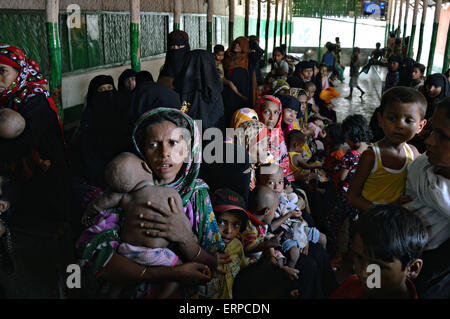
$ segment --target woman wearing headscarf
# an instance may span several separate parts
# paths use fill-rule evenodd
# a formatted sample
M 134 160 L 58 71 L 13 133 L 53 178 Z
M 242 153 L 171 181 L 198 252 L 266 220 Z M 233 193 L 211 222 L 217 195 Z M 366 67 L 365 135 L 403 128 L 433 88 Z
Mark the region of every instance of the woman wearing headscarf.
M 422 131 L 413 138 L 410 143 L 414 145 L 418 150 L 421 153 L 425 152 L 426 148 L 425 144 L 425 140 L 430 134 L 432 130 L 432 123 L 429 121 L 435 110 L 435 105 L 450 95 L 449 83 L 446 77 L 441 73 L 436 73 L 427 77 L 424 84 L 422 88 L 422 92 L 427 100 L 427 108 L 425 118 L 428 122 Z
M 179 77 L 174 81 L 175 89 L 180 95 L 184 112 L 194 119 L 202 121 L 202 130 L 212 127 L 224 128 L 223 116 L 224 114 L 224 108 L 222 98 L 222 90 L 223 86 L 222 81 L 216 67 L 214 55 L 206 50 L 193 50 L 185 55 L 184 62 Z
M 244 108 L 237 110 L 233 115 L 233 116 L 230 127 L 236 129 L 243 123 L 252 120 L 258 120 L 258 116 L 255 110 L 254 110 L 250 108 Z
M 177 79 L 180 74 L 184 61 L 184 57 L 190 50 L 189 41 L 189 37 L 187 33 L 183 31 L 179 30 L 173 30 L 168 36 L 167 45 L 167 49 L 165 62 L 161 71 L 158 78 L 157 82 L 165 85 L 173 90 L 175 89 L 174 80 Z
M 110 212 L 101 212 L 94 218 L 94 225 L 84 231 L 77 245 L 82 250 L 81 265 L 96 276 L 102 286 L 102 292 L 108 293 L 109 286 L 106 282 L 118 281 L 130 284 L 129 295 L 119 297 L 146 298 L 154 297 L 154 283 L 178 281 L 182 284 L 195 285 L 205 282 L 211 278 L 203 273 L 207 270 L 206 264 L 213 271 L 218 264 L 214 254 L 225 248 L 212 208 L 207 185 L 198 176 L 202 156 L 200 133 L 198 127 L 190 117 L 178 110 L 163 108 L 159 108 L 143 114 L 137 122 L 133 134 L 133 142 L 137 153 L 148 165 L 153 172 L 154 181 L 156 185 L 175 189 L 181 196 L 183 207 L 172 208 L 172 212 L 165 212 L 155 219 L 153 214 L 142 216 L 131 216 L 129 222 L 137 226 L 136 232 L 144 236 L 156 236 L 165 238 L 172 243 L 171 247 L 183 257 L 183 265 L 171 267 L 143 267 L 115 252 L 121 242 L 120 233 L 120 222 L 124 217 L 124 212 L 117 210 Z M 158 138 L 151 129 L 158 124 L 163 131 L 164 143 L 169 142 L 176 132 L 176 128 L 184 128 L 190 132 L 190 137 L 180 136 L 182 143 L 186 143 L 188 154 L 181 166 L 169 172 L 160 169 L 158 161 L 163 156 L 167 161 L 174 160 L 170 155 L 165 155 L 162 148 L 153 149 L 148 142 Z M 191 297 L 197 292 L 186 288 L 181 295 L 185 298 Z M 158 203 L 151 203 L 150 207 L 158 211 Z M 167 231 L 161 232 L 162 227 Z
M 137 72 L 132 69 L 125 69 L 127 70 L 123 71 L 119 77 L 118 82 L 118 92 L 122 94 L 130 94 L 136 86 L 136 78 Z
M 289 164 L 289 156 L 285 142 L 284 136 L 281 125 L 282 123 L 282 116 L 283 112 L 280 100 L 274 96 L 266 95 L 261 98 L 258 102 L 257 107 L 257 112 L 259 121 L 265 124 L 267 128 L 268 139 L 269 145 L 269 149 L 270 157 L 274 159 L 277 163 L 283 170 L 284 176 L 290 181 L 294 181 L 294 176 Z M 267 102 L 276 104 L 278 109 L 278 119 L 274 118 L 270 122 L 276 123 L 273 127 L 265 120 L 266 116 L 262 115 L 268 110 Z
M 427 109 L 425 117 L 428 121 L 434 112 L 435 108 L 435 104 L 442 100 L 446 97 L 450 95 L 449 83 L 446 77 L 441 73 L 436 73 L 427 77 L 423 87 L 423 93 L 427 100 Z
M 68 220 L 69 216 L 70 180 L 64 140 L 62 124 L 55 104 L 46 87 L 48 83 L 36 62 L 27 58 L 19 48 L 5 44 L 0 44 L 0 108 L 9 108 L 19 113 L 25 120 L 26 125 L 24 131 L 17 137 L 13 139 L 0 139 L 0 165 L 8 163 L 16 163 L 20 166 L 21 159 L 32 151 L 36 149 L 43 159 L 49 160 L 51 164 L 45 172 L 36 169 L 28 180 L 22 180 L 17 177 L 17 181 L 20 185 L 20 189 L 16 218 L 33 217 L 46 220 Z
M 90 83 L 86 100 L 86 106 L 82 113 L 80 125 L 80 141 L 82 164 L 83 164 L 82 171 L 83 176 L 90 185 L 101 187 L 105 187 L 104 171 L 107 164 L 113 157 L 122 151 L 124 146 L 122 135 L 123 131 L 120 124 L 120 113 L 117 97 L 117 92 L 114 86 L 114 82 L 112 76 L 100 75 L 93 78 Z
M 225 74 L 225 78 L 233 82 L 233 83 L 241 94 L 241 96 L 235 93 L 229 86 L 225 86 L 223 90 L 223 98 L 225 109 L 225 120 L 227 124 L 230 120 L 232 115 L 237 109 L 245 107 L 253 107 L 257 98 L 257 83 L 255 71 L 260 57 L 257 53 L 251 51 L 249 40 L 245 37 L 238 37 L 232 44 L 230 48 L 225 53 L 225 57 L 223 63 Z

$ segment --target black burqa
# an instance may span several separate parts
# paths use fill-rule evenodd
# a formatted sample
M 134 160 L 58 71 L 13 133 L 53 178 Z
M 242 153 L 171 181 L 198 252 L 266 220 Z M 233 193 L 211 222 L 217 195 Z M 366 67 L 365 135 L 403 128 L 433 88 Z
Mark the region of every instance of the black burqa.
M 122 131 L 117 129 L 121 125 L 118 98 L 118 93 L 115 88 L 111 91 L 99 92 L 97 90 L 101 85 L 108 84 L 114 85 L 113 77 L 104 75 L 100 75 L 91 80 L 87 96 L 86 107 L 83 111 L 80 125 L 81 141 L 81 154 L 83 165 L 83 176 L 90 184 L 101 187 L 106 187 L 104 175 L 104 170 L 108 162 L 121 151 L 121 143 L 117 143 L 120 139 Z
M 126 88 L 125 83 L 126 80 L 131 77 L 136 77 L 137 73 L 137 72 L 132 69 L 125 69 L 127 70 L 123 71 L 119 77 L 118 82 L 118 92 L 122 94 L 129 94 L 132 92 Z
M 223 124 L 224 107 L 222 99 L 222 91 L 223 85 L 219 74 L 216 67 L 213 54 L 205 50 L 194 50 L 185 55 L 184 63 L 180 75 L 174 82 L 176 90 L 180 95 L 180 99 L 182 103 L 187 102 L 189 106 L 187 114 L 195 120 L 202 120 L 202 130 L 212 127 L 217 127 L 222 128 Z
M 143 84 L 135 88 L 132 95 L 128 114 L 123 118 L 123 122 L 126 122 L 125 143 L 130 151 L 134 150 L 131 138 L 134 125 L 137 120 L 142 114 L 159 107 L 165 107 L 169 108 L 180 109 L 181 105 L 179 95 L 165 85 L 158 83 L 143 83 Z
M 190 50 L 188 33 L 180 30 L 175 30 L 168 35 L 167 45 L 167 49 L 165 62 L 163 68 L 160 73 L 159 77 L 166 77 L 177 78 L 181 71 L 183 65 L 184 57 Z M 184 48 L 176 49 L 171 49 L 169 48 L 176 45 L 179 46 L 185 46 Z

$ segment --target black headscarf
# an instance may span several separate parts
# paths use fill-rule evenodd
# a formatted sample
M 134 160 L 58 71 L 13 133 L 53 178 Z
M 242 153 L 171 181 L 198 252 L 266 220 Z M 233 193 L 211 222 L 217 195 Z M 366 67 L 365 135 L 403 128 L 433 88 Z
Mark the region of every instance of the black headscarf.
M 117 140 L 118 138 L 118 128 L 120 124 L 119 108 L 116 88 L 110 91 L 98 92 L 97 89 L 104 84 L 109 84 L 114 85 L 112 76 L 100 75 L 91 80 L 88 91 L 86 108 L 82 111 L 82 117 L 80 126 L 81 140 L 81 152 L 84 170 L 84 175 L 88 182 L 94 185 L 102 187 L 105 187 L 104 172 L 107 163 L 119 152 Z
M 301 113 L 302 113 L 300 108 L 301 104 L 300 103 L 294 96 L 289 95 L 285 95 L 279 97 L 280 100 L 282 105 L 282 109 L 288 108 L 293 110 L 299 113 L 298 117 L 301 117 Z
M 132 77 L 136 77 L 137 73 L 137 72 L 132 69 L 125 69 L 127 70 L 123 71 L 119 77 L 118 82 L 118 91 L 121 93 L 129 93 L 130 91 L 126 88 L 124 83 L 128 78 Z
M 173 30 L 168 36 L 166 58 L 165 63 L 160 73 L 159 77 L 165 76 L 175 78 L 177 78 L 182 68 L 185 55 L 190 51 L 189 40 L 188 34 L 186 32 L 179 30 Z M 176 45 L 180 46 L 183 45 L 186 47 L 179 49 L 170 49 L 170 47 Z
M 300 61 L 295 67 L 295 69 L 293 75 L 288 78 L 287 81 L 291 88 L 305 88 L 305 82 L 303 79 L 301 74 L 303 70 L 308 69 L 313 69 L 314 71 L 314 62 L 308 61 Z
M 160 107 L 165 107 L 178 109 L 182 108 L 178 94 L 170 89 L 166 86 L 162 84 L 158 83 L 145 83 L 135 89 L 132 95 L 131 102 L 131 113 L 129 117 L 129 124 L 133 127 L 135 122 L 141 115 L 150 110 Z
M 434 112 L 435 108 L 435 104 L 437 103 L 446 97 L 450 95 L 448 79 L 441 73 L 436 73 L 427 77 L 427 78 L 424 84 L 424 94 L 427 100 L 427 104 L 428 104 L 426 113 L 425 118 L 428 119 L 431 117 Z M 441 87 L 441 93 L 437 97 L 433 98 L 429 97 L 426 90 L 427 86 Z
M 203 179 L 209 185 L 211 194 L 218 189 L 223 188 L 229 188 L 243 196 L 248 204 L 248 198 L 250 186 L 251 175 L 249 172 L 244 174 L 250 167 L 250 159 L 247 151 L 241 145 L 224 143 L 222 156 L 218 156 L 218 158 L 222 163 L 210 163 L 203 162 L 200 170 L 199 177 Z M 240 159 L 245 159 L 241 162 L 239 162 Z
M 219 74 L 216 68 L 215 62 L 213 54 L 205 50 L 194 50 L 186 54 L 182 69 L 179 77 L 175 79 L 175 86 L 176 90 L 180 95 L 182 103 L 185 102 L 190 103 L 188 114 L 191 118 L 198 120 L 202 120 L 202 126 L 204 130 L 210 127 L 218 127 L 222 125 L 224 110 L 222 95 L 223 84 Z
M 388 63 L 395 62 L 399 63 L 399 65 L 402 61 L 402 58 L 399 56 L 394 55 L 394 56 L 389 57 L 388 62 Z

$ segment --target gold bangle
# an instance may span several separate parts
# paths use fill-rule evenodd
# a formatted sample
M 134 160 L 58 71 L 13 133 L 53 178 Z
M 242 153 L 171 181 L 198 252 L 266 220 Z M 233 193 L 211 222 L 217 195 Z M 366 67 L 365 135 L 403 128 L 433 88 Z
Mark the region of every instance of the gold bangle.
M 148 267 L 145 267 L 143 271 L 141 272 L 140 276 L 141 280 L 148 269 Z
M 193 256 L 193 260 L 197 259 L 198 258 L 200 254 L 202 249 L 200 245 L 199 248 L 199 249 L 196 255 L 195 256 L 194 258 Z

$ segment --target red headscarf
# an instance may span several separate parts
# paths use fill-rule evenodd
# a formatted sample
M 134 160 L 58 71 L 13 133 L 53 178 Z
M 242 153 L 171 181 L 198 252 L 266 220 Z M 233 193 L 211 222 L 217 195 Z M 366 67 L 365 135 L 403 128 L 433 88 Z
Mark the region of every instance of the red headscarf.
M 294 181 L 294 176 L 289 164 L 289 156 L 287 148 L 285 143 L 284 136 L 281 128 L 282 118 L 282 108 L 281 101 L 277 97 L 269 95 L 265 95 L 258 101 L 257 106 L 257 111 L 260 122 L 262 119 L 263 105 L 266 101 L 270 101 L 276 103 L 279 109 L 279 118 L 276 125 L 272 130 L 268 130 L 269 144 L 269 152 L 277 159 L 280 166 L 283 170 L 284 176 L 290 181 Z
M 57 108 L 46 87 L 45 87 L 48 83 L 41 72 L 37 63 L 31 59 L 27 59 L 23 51 L 16 47 L 5 44 L 0 44 L 0 63 L 11 66 L 19 70 L 18 77 L 12 82 L 10 86 L 0 93 L 0 107 L 6 107 L 8 104 L 10 99 L 13 98 L 13 109 L 18 112 L 27 99 L 38 94 L 44 94 L 52 110 L 56 113 L 62 133 L 63 131 L 61 120 Z

